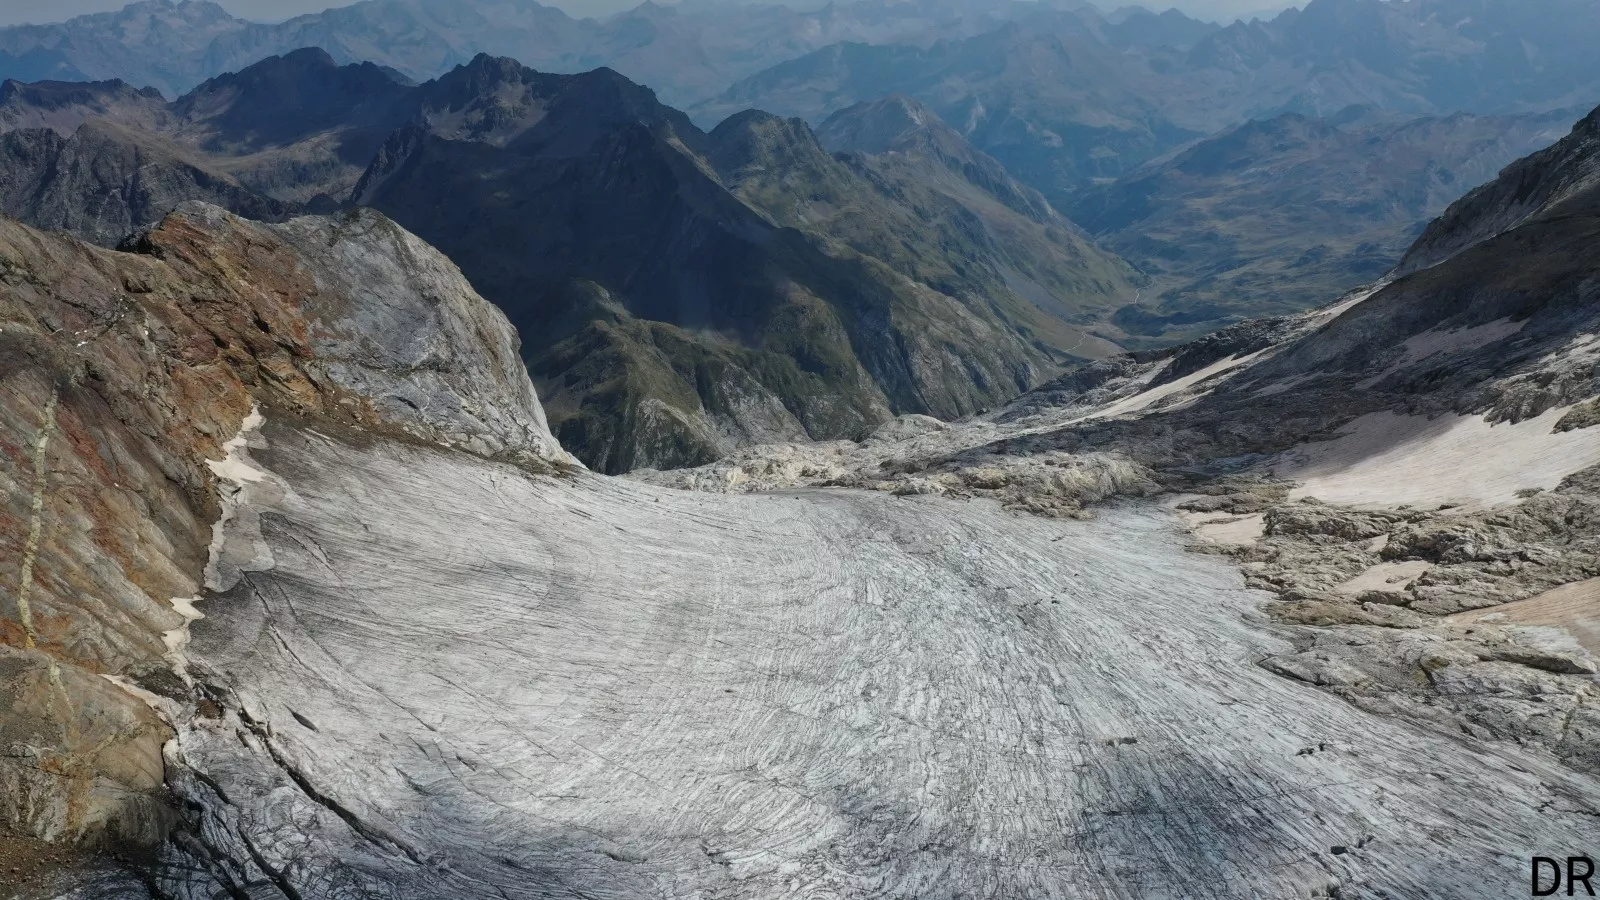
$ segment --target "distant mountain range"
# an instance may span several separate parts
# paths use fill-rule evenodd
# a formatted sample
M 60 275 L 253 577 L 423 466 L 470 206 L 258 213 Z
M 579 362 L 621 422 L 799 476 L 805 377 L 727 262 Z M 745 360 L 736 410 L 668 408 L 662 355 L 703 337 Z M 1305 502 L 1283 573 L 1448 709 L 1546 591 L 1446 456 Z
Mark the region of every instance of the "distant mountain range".
M 1600 94 L 1600 74 L 1589 61 L 1600 18 L 1596 0 L 1545 0 L 1535 16 L 1512 0 L 1315 0 L 1271 18 L 1218 26 L 1169 10 L 1159 15 L 1137 7 L 1105 15 L 1081 0 L 861 0 L 798 12 L 778 4 L 646 4 L 603 21 L 577 18 L 530 0 L 370 0 L 270 25 L 239 20 L 208 0 L 143 0 L 114 13 L 78 17 L 65 23 L 0 29 L 0 79 L 89 81 L 113 78 L 177 95 L 209 79 L 303 47 L 322 47 L 339 63 L 371 62 L 415 81 L 431 79 L 481 53 L 512 57 L 542 72 L 573 73 L 606 66 L 651 87 L 706 128 L 749 107 L 819 123 L 834 111 L 899 92 L 914 97 L 1059 207 L 1086 186 L 1108 182 L 1191 140 L 1249 120 L 1293 112 L 1321 118 L 1356 103 L 1411 116 L 1523 113 L 1586 107 Z
M 1507 0 L 1311 0 L 1303 10 L 1288 10 L 1275 18 L 1219 28 L 1180 23 L 1175 13 L 1126 19 L 1119 27 L 1085 11 L 1042 8 L 984 34 L 926 45 L 839 43 L 752 75 L 693 111 L 709 121 L 746 106 L 819 121 L 836 110 L 895 91 L 913 95 L 1061 207 L 1080 189 L 1114 179 L 1186 142 L 1251 119 L 1296 112 L 1309 116 L 1330 116 L 1355 103 L 1408 115 L 1501 114 L 1587 107 L 1600 95 L 1600 72 L 1588 61 L 1600 26 L 1600 4 L 1589 0 L 1552 0 L 1528 16 L 1524 4 Z M 1137 40 L 1114 30 L 1138 22 Z
M 1038 5 L 1020 0 L 915 0 L 908 2 L 857 0 L 799 12 L 776 4 L 720 4 L 663 5 L 651 2 L 605 20 L 579 19 L 533 0 L 369 0 L 269 25 L 239 19 L 209 0 L 141 0 L 117 12 L 81 16 L 64 23 L 0 28 L 0 79 L 89 81 L 117 78 L 177 95 L 216 75 L 238 70 L 263 58 L 315 45 L 342 63 L 373 61 L 422 82 L 484 53 L 514 57 L 541 71 L 575 73 L 606 65 L 653 87 L 670 103 L 685 104 L 715 95 L 740 78 L 839 41 L 921 44 L 984 33 Z M 1072 0 L 1062 5 L 1089 8 Z
M 0 211 L 109 246 L 188 199 L 266 221 L 371 204 L 445 251 L 514 322 L 562 443 L 598 470 L 698 464 L 755 441 L 859 436 L 897 413 L 962 417 L 1035 386 L 1068 362 L 1181 342 L 1249 317 L 1302 310 L 1386 271 L 1434 214 L 1511 161 L 1548 143 L 1600 90 L 1587 50 L 1600 25 L 1597 0 L 1550 0 L 1551 11 L 1521 16 L 1507 0 L 1318 0 L 1270 19 L 1221 27 L 1171 11 L 1102 13 L 1072 0 L 864 0 L 802 12 L 772 5 L 646 5 L 604 21 L 578 20 L 529 0 L 372 0 L 271 26 L 245 22 L 204 1 L 147 0 L 113 13 L 0 31 L 0 71 L 35 79 L 0 81 Z M 640 78 L 688 110 L 665 105 Z
M 1049 377 L 1063 362 L 1115 353 L 1117 345 L 1093 334 L 1133 297 L 1140 277 L 924 109 L 893 104 L 855 111 L 863 132 L 897 135 L 891 144 L 834 156 L 804 122 L 751 113 L 705 133 L 646 89 L 606 68 L 575 76 L 541 74 L 510 60 L 484 56 L 420 86 L 372 64 L 339 66 L 323 51 L 309 48 L 210 80 L 172 103 L 119 82 L 16 84 L 0 88 L 0 200 L 12 216 L 109 244 L 185 199 L 203 199 L 264 220 L 353 203 L 379 208 L 447 253 L 521 331 L 524 351 L 564 444 L 595 468 L 609 471 L 707 462 L 740 445 L 773 439 L 854 437 L 905 411 L 957 418 L 1005 400 Z
M 1115 318 L 1133 346 L 1196 337 L 1233 320 L 1301 311 L 1377 278 L 1396 264 L 1426 224 L 1472 186 L 1492 180 L 1504 165 L 1547 146 L 1568 132 L 1579 111 L 1499 116 L 1400 117 L 1365 107 L 1352 107 L 1332 117 L 1314 118 L 1294 113 L 1246 123 L 1152 161 L 1114 183 L 1080 193 L 1069 211 L 1078 223 L 1152 277 L 1139 305 L 1126 308 Z
M 1045 225 L 988 200 L 1001 227 L 1054 229 L 1039 244 L 1002 251 L 980 215 L 946 194 L 908 195 L 872 178 L 870 168 L 830 156 L 804 123 L 759 115 L 735 117 L 708 134 L 613 71 L 561 77 L 536 73 L 508 60 L 485 57 L 417 90 L 408 124 L 385 142 L 351 199 L 384 211 L 445 251 L 518 326 L 560 438 L 593 466 L 612 471 L 713 459 L 734 446 L 783 438 L 859 436 L 897 412 L 918 411 L 948 417 L 965 415 L 1026 389 L 1068 357 L 1104 355 L 1110 347 L 1083 334 L 1132 294 L 1133 271 L 1044 209 Z M 1051 286 L 1020 276 L 1013 253 Z

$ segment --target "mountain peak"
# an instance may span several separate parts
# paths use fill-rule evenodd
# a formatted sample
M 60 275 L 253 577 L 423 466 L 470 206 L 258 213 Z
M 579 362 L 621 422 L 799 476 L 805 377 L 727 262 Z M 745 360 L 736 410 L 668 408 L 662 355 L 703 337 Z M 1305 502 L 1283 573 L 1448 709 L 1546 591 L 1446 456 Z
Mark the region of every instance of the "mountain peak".
M 176 102 L 173 110 L 193 127 L 213 133 L 212 146 L 228 145 L 245 150 L 288 143 L 310 134 L 332 129 L 387 122 L 394 105 L 408 89 L 383 68 L 369 62 L 340 66 L 325 49 L 308 47 L 265 59 L 236 73 L 208 80 Z
M 276 90 L 285 88 L 308 77 L 324 77 L 339 70 L 340 66 L 326 50 L 319 47 L 305 47 L 279 55 L 268 56 L 236 72 L 224 74 L 203 82 L 187 95 L 184 99 L 202 96 L 231 88 L 254 88 L 260 90 Z
M 561 156 L 580 154 L 600 135 L 622 124 L 641 124 L 653 131 L 664 131 L 693 143 L 701 134 L 683 114 L 660 103 L 653 91 L 606 67 L 574 75 L 541 73 L 514 60 L 481 54 L 468 63 L 418 88 L 416 116 L 437 137 L 506 146 L 516 142 L 538 144 L 544 154 Z
M 510 57 L 499 57 L 480 52 L 468 62 L 458 66 L 424 85 L 431 105 L 456 109 L 494 97 L 499 97 L 502 103 L 510 101 L 508 91 L 520 92 L 532 86 L 537 93 L 547 93 L 576 76 L 554 75 L 539 72 Z
M 142 0 L 114 12 L 98 14 L 125 20 L 146 16 L 164 15 L 173 16 L 188 24 L 207 24 L 236 20 L 224 7 L 210 0 Z
M 802 119 L 781 117 L 763 111 L 751 109 L 731 116 L 716 127 L 710 134 L 711 161 L 717 171 L 738 181 L 738 173 L 754 168 L 774 170 L 808 171 L 831 162 L 828 152 L 813 131 Z
M 69 137 L 87 118 L 98 117 L 124 122 L 151 125 L 167 117 L 165 98 L 154 88 L 138 89 L 120 80 L 81 83 L 54 81 L 24 82 L 13 80 L 0 81 L 0 131 L 31 128 L 47 128 Z
M 836 112 L 817 128 L 817 137 L 830 152 L 851 152 L 875 156 L 893 154 L 921 157 L 952 171 L 1022 215 L 1039 222 L 1060 223 L 1060 217 L 1041 193 L 1018 182 L 1000 162 L 975 147 L 924 104 L 901 93 L 863 103 Z
M 338 64 L 326 50 L 320 47 L 312 46 L 297 49 L 270 59 L 276 59 L 283 65 L 315 70 L 336 68 Z
M 943 138 L 945 132 L 960 141 L 958 136 L 928 108 L 911 97 L 897 93 L 879 100 L 860 103 L 834 113 L 817 129 L 820 138 L 831 151 L 876 154 L 906 149 L 909 142 L 936 136 Z
M 51 109 L 112 99 L 142 99 L 164 101 L 159 91 L 153 88 L 137 88 L 119 79 L 90 82 L 42 81 L 27 83 L 12 79 L 0 83 L 0 105 L 19 103 L 45 109 Z
M 479 52 L 468 62 L 458 66 L 451 72 L 463 72 L 473 78 L 503 80 L 515 79 L 533 71 L 513 58 L 493 55 L 486 52 Z

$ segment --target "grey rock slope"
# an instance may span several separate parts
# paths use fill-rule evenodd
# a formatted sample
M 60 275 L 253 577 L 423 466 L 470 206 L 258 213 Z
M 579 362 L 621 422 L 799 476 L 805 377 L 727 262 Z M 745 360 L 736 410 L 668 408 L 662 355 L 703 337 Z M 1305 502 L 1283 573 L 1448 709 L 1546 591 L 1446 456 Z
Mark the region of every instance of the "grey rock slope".
M 482 300 L 443 254 L 375 211 L 362 209 L 323 217 L 298 217 L 275 227 L 244 221 L 212 206 L 187 202 L 172 215 L 204 234 L 243 235 L 235 240 L 281 243 L 298 270 L 312 277 L 317 298 L 301 300 L 300 313 L 310 320 L 307 372 L 312 379 L 366 400 L 380 420 L 422 440 L 483 456 L 525 462 L 572 462 L 550 433 L 542 406 L 520 361 L 519 340 L 502 313 Z M 160 238 L 145 234 L 130 239 L 132 249 L 162 253 Z
M 1468 247 L 1495 236 L 1537 216 L 1545 215 L 1564 201 L 1580 197 L 1600 184 L 1600 110 L 1582 119 L 1568 136 L 1548 149 L 1520 160 L 1495 179 L 1451 206 L 1439 219 L 1432 223 L 1407 254 L 1401 265 L 1401 271 L 1414 271 L 1438 263 Z
M 3 382 L 0 541 L 6 563 L 0 586 L 0 735 L 0 832 L 11 830 L 53 841 L 155 841 L 170 822 L 162 785 L 162 744 L 172 733 L 123 679 L 170 691 L 188 605 L 207 581 L 212 530 L 240 486 L 220 490 L 222 473 L 238 474 L 229 442 L 255 408 L 349 434 L 428 442 L 545 469 L 570 463 L 548 431 L 507 323 L 441 255 L 372 211 L 273 226 L 246 222 L 213 207 L 186 206 L 118 254 L 0 220 L 0 378 Z

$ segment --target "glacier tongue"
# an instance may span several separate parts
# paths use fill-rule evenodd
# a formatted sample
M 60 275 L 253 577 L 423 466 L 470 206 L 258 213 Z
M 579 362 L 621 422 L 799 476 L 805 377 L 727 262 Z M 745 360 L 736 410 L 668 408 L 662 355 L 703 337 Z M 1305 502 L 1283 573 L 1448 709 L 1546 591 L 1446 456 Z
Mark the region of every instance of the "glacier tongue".
M 1015 516 L 990 503 L 826 491 L 734 496 L 670 491 L 620 479 L 538 477 L 468 456 L 379 441 L 359 445 L 269 422 L 257 462 L 293 488 L 261 526 L 277 565 L 210 599 L 189 646 L 193 674 L 221 703 L 182 728 L 173 780 L 192 810 L 155 881 L 163 894 L 200 897 L 222 880 L 256 897 L 1249 897 L 1508 896 L 1525 885 L 1527 857 L 1596 842 L 1598 790 L 1548 759 L 1501 745 L 1474 748 L 1263 671 L 1255 662 L 1288 646 L 1253 614 L 1260 600 L 1223 561 L 1185 552 L 1175 523 L 1156 507 L 1124 507 L 1090 523 Z

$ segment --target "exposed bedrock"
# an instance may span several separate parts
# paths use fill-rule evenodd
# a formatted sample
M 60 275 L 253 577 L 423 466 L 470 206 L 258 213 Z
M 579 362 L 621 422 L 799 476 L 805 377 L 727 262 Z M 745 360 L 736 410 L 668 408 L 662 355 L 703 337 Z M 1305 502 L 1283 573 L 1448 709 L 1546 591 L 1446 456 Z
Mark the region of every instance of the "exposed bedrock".
M 48 839 L 151 841 L 165 830 L 161 751 L 170 729 L 135 693 L 175 690 L 170 648 L 186 621 L 185 601 L 199 594 L 220 509 L 214 464 L 254 407 L 363 434 L 427 441 L 525 465 L 567 465 L 567 459 L 550 436 L 509 326 L 441 255 L 371 211 L 274 225 L 251 224 L 210 207 L 190 204 L 127 245 L 132 252 L 108 252 L 0 219 L 0 516 L 0 732 L 0 827 Z

